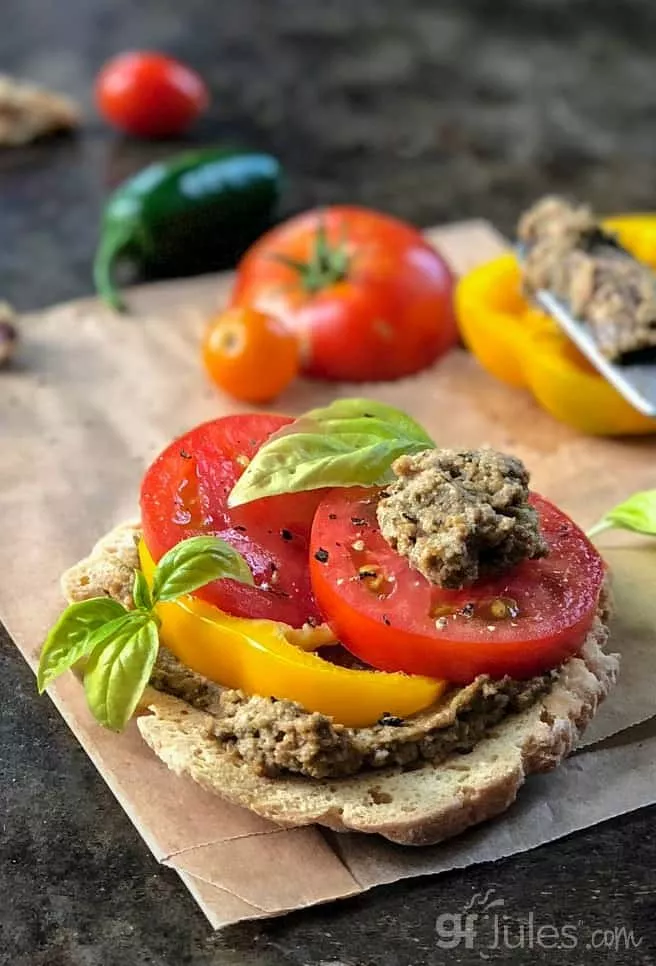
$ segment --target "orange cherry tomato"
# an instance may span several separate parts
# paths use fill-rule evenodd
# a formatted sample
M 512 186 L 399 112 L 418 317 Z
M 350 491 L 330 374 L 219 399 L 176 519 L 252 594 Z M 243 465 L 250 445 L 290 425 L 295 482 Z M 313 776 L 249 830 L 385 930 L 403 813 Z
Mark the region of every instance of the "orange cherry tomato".
M 194 70 L 170 57 L 158 53 L 137 51 L 123 54 L 111 59 L 102 69 L 96 81 L 96 101 L 101 114 L 112 124 L 130 134 L 143 137 L 163 137 L 181 134 L 204 111 L 209 102 L 208 91 L 202 79 Z
M 226 310 L 212 321 L 206 332 L 202 347 L 204 365 L 211 379 L 222 389 L 237 399 L 253 403 L 270 401 L 282 392 L 298 374 L 300 366 L 300 350 L 297 338 L 283 323 L 274 317 L 247 306 Z

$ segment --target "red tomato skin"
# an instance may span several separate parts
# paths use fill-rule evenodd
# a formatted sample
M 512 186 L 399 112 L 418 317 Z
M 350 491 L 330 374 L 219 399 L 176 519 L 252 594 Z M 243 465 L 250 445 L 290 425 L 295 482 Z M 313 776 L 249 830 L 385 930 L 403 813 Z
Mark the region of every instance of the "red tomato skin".
M 377 381 L 400 378 L 425 368 L 459 341 L 452 300 L 453 277 L 446 263 L 416 229 L 388 215 L 353 206 L 337 206 L 306 212 L 269 231 L 241 259 L 230 305 L 250 305 L 280 317 L 301 339 L 304 371 L 311 376 L 332 380 L 355 381 Z M 303 289 L 298 272 L 276 256 L 307 263 L 320 224 L 324 225 L 330 245 L 337 245 L 345 239 L 350 256 L 349 276 L 311 295 Z
M 121 130 L 139 137 L 163 137 L 182 134 L 206 108 L 209 102 L 208 90 L 202 79 L 194 70 L 174 59 L 158 53 L 136 51 L 122 54 L 110 60 L 102 69 L 96 81 L 96 101 L 101 114 L 111 123 Z
M 330 493 L 317 510 L 311 536 L 311 578 L 316 600 L 329 623 L 347 649 L 360 659 L 381 670 L 422 674 L 466 685 L 481 673 L 498 679 L 507 674 L 519 680 L 554 668 L 579 650 L 594 620 L 605 572 L 603 560 L 578 527 L 557 509 L 536 494 L 530 498 L 540 514 L 542 531 L 552 551 L 544 561 L 525 561 L 505 576 L 478 582 L 477 586 L 460 591 L 442 591 L 432 586 L 387 545 L 378 528 L 375 516 L 376 491 L 360 489 Z M 469 619 L 457 614 L 440 632 L 428 611 L 440 604 L 457 613 L 467 602 L 501 598 L 522 600 L 517 622 Z M 383 599 L 369 593 L 357 578 L 357 567 L 381 561 L 383 572 L 394 577 L 389 596 Z M 322 563 L 315 555 L 320 548 L 326 551 L 332 566 Z M 363 527 L 344 526 L 344 519 L 366 521 Z M 355 553 L 352 545 L 364 539 L 365 551 Z
M 202 424 L 171 443 L 146 471 L 141 488 L 141 517 L 145 543 L 156 562 L 169 549 L 190 536 L 214 534 L 221 537 L 243 554 L 253 571 L 256 587 L 251 587 L 233 580 L 218 580 L 200 589 L 195 595 L 236 616 L 276 620 L 298 627 L 309 621 L 321 624 L 322 620 L 310 587 L 308 561 L 310 528 L 315 509 L 325 491 L 318 491 L 263 499 L 232 510 L 226 507 L 227 496 L 249 460 L 270 435 L 292 420 L 287 417 L 259 413 L 225 417 Z

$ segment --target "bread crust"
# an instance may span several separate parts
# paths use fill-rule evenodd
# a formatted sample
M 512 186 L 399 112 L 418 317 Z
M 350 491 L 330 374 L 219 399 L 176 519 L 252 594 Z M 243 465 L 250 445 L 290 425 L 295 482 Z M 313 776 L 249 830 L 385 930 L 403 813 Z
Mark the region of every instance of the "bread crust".
M 350 778 L 317 780 L 294 775 L 274 779 L 260 776 L 216 740 L 212 733 L 212 717 L 181 700 L 148 688 L 137 724 L 146 743 L 174 773 L 189 775 L 195 782 L 229 800 L 281 825 L 300 826 L 317 823 L 337 831 L 376 833 L 403 845 L 428 845 L 447 839 L 508 809 L 529 774 L 554 769 L 576 746 L 579 738 L 617 678 L 620 657 L 603 652 L 608 636 L 606 611 L 600 611 L 580 653 L 564 663 L 551 690 L 528 709 L 505 719 L 467 755 L 455 754 L 440 763 L 425 762 L 409 771 L 397 767 L 363 772 Z M 98 543 L 89 558 L 67 572 L 61 581 L 67 598 L 75 599 L 116 588 L 117 567 L 138 566 L 133 537 L 134 525 L 122 525 Z

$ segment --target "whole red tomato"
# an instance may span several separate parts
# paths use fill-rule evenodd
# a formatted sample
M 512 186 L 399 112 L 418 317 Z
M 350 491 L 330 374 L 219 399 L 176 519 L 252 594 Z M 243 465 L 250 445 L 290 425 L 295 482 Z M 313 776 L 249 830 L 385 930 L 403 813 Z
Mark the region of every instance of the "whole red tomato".
M 129 52 L 113 58 L 103 67 L 96 81 L 96 99 L 100 111 L 107 120 L 128 133 L 144 137 L 157 137 L 177 135 L 186 130 L 207 106 L 209 98 L 206 86 L 200 76 L 189 67 L 165 55 L 148 52 Z
M 249 305 L 280 318 L 300 338 L 303 369 L 309 374 L 327 379 L 357 381 L 384 380 L 402 377 L 424 368 L 457 342 L 458 335 L 452 303 L 453 278 L 445 262 L 414 228 L 394 218 L 361 207 L 337 206 L 304 213 L 271 230 L 255 243 L 240 263 L 230 305 Z

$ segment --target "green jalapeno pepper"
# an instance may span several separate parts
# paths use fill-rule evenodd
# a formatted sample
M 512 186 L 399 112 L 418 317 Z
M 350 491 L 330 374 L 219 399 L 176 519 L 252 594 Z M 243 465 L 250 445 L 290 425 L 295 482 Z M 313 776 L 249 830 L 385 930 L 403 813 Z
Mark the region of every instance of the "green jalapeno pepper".
M 124 310 L 124 303 L 113 279 L 115 265 L 120 256 L 136 260 L 147 273 L 181 275 L 230 265 L 271 224 L 281 191 L 282 173 L 280 163 L 272 156 L 264 153 L 212 148 L 190 152 L 150 165 L 118 187 L 107 202 L 103 217 L 101 237 L 94 261 L 94 279 L 97 292 L 106 303 L 118 310 Z

